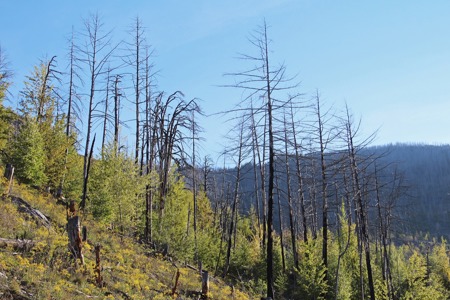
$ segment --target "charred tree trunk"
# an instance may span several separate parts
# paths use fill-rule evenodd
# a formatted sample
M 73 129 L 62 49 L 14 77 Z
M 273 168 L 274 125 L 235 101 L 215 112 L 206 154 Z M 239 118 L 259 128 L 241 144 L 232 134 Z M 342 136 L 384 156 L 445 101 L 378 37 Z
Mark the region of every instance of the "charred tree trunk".
M 94 101 L 98 77 L 105 74 L 104 68 L 113 52 L 117 46 L 110 48 L 110 33 L 103 34 L 102 29 L 103 25 L 98 14 L 91 15 L 91 19 L 85 21 L 85 36 L 87 40 L 86 48 L 84 49 L 79 48 L 79 51 L 86 57 L 81 61 L 85 62 L 89 70 L 89 92 L 88 96 L 89 100 L 87 122 L 86 140 L 84 156 L 84 163 L 83 167 L 84 181 L 87 182 L 88 172 L 88 166 L 90 158 L 89 151 L 89 146 L 91 142 L 91 138 L 95 105 Z M 83 198 L 80 204 L 80 210 L 84 210 L 85 206 L 85 198 Z M 86 187 L 84 183 L 83 191 Z
M 88 158 L 88 162 L 86 168 L 86 174 L 83 181 L 83 188 L 82 199 L 80 203 L 80 210 L 84 210 L 86 204 L 87 194 L 88 183 L 90 168 L 91 161 L 93 153 L 93 150 L 95 142 L 95 136 L 96 138 L 95 134 L 90 148 L 90 150 Z
M 69 249 L 75 259 L 80 259 L 81 264 L 84 265 L 84 256 L 82 252 L 82 245 L 81 232 L 80 219 L 78 216 L 74 216 L 68 219 L 67 228 L 68 235 L 69 241 Z
M 367 217 L 366 210 L 365 206 L 363 202 L 363 192 L 360 183 L 360 175 L 358 167 L 356 160 L 356 153 L 355 146 L 353 140 L 352 125 L 349 112 L 347 107 L 347 124 L 346 128 L 348 147 L 348 152 L 350 163 L 354 187 L 356 192 L 355 197 L 357 207 L 356 207 L 359 217 L 359 221 L 361 236 L 361 241 L 365 256 L 370 297 L 373 300 L 375 300 L 375 292 L 372 269 L 370 251 L 369 234 L 367 226 Z
M 119 150 L 119 130 L 120 122 L 119 118 L 120 116 L 120 95 L 118 86 L 120 81 L 120 76 L 116 75 L 114 83 L 114 149 L 117 153 Z
M 293 251 L 294 265 L 298 270 L 299 264 L 296 243 L 295 223 L 293 215 L 292 193 L 291 190 L 291 179 L 289 161 L 288 149 L 287 122 L 284 118 L 285 129 L 284 127 L 285 137 L 285 165 L 287 184 L 287 196 L 289 212 L 289 222 L 291 237 L 292 249 Z
M 327 141 L 325 141 L 324 132 L 324 127 L 318 93 L 317 92 L 316 99 L 316 110 L 318 125 L 318 133 L 320 153 L 321 173 L 321 185 L 322 207 L 322 257 L 323 263 L 325 267 L 325 280 L 328 281 L 328 209 L 327 176 L 327 166 L 325 158 L 325 150 Z
M 109 104 L 109 92 L 110 74 L 109 70 L 108 69 L 106 87 L 105 106 L 104 112 L 103 129 L 102 141 L 101 148 L 101 152 L 103 158 L 104 153 L 104 149 L 106 141 L 107 129 L 108 112 Z
M 276 178 L 277 200 L 278 208 L 279 225 L 280 235 L 280 241 L 281 255 L 283 272 L 286 272 L 285 252 L 284 246 L 283 235 L 283 225 L 282 212 L 280 200 L 281 196 L 281 191 L 279 187 L 278 178 L 277 176 Z
M 224 266 L 223 278 L 227 275 L 229 269 L 231 253 L 233 233 L 236 225 L 235 222 L 237 214 L 237 205 L 239 196 L 239 192 L 241 176 L 241 164 L 242 160 L 243 140 L 243 124 L 240 124 L 241 127 L 239 131 L 238 157 L 236 178 L 234 190 L 233 195 L 233 201 L 231 213 L 230 224 L 228 234 L 227 250 L 225 268 Z
M 298 187 L 298 191 L 300 202 L 300 212 L 302 220 L 303 240 L 306 244 L 308 242 L 307 227 L 307 219 L 306 215 L 304 189 L 303 177 L 301 167 L 301 159 L 300 155 L 299 150 L 300 145 L 298 145 L 297 140 L 297 135 L 295 127 L 294 119 L 294 115 L 292 105 L 291 108 L 291 122 L 292 130 L 293 144 L 295 152 L 296 172 Z M 298 257 L 296 266 L 298 267 Z

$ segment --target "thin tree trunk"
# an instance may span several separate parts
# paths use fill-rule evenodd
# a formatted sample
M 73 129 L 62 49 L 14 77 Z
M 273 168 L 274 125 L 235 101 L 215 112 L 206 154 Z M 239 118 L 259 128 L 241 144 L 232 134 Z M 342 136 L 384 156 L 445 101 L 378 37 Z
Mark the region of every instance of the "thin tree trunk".
M 321 174 L 322 214 L 322 260 L 325 267 L 325 280 L 328 281 L 328 205 L 327 182 L 327 166 L 325 158 L 325 149 L 327 141 L 325 139 L 324 134 L 324 126 L 321 111 L 319 96 L 317 91 L 316 100 L 316 112 L 318 124 L 318 132 L 320 152 Z
M 90 168 L 91 161 L 93 153 L 94 143 L 95 145 L 95 139 L 96 135 L 94 133 L 94 138 L 93 138 L 89 153 L 87 166 L 86 169 L 86 176 L 84 177 L 83 184 L 83 188 L 82 199 L 79 206 L 84 210 L 87 197 L 87 191 L 88 183 Z M 83 203 L 83 207 L 82 205 Z
M 278 177 L 276 177 L 277 200 L 278 208 L 279 225 L 280 235 L 280 244 L 281 252 L 282 264 L 283 272 L 286 272 L 285 253 L 284 249 L 283 232 L 283 226 L 282 211 L 280 202 L 280 198 L 281 192 L 279 188 Z
M 307 220 L 305 207 L 305 203 L 303 177 L 301 169 L 301 158 L 299 152 L 299 146 L 297 142 L 297 135 L 295 127 L 293 109 L 291 105 L 291 121 L 293 140 L 295 152 L 296 164 L 296 173 L 298 184 L 300 203 L 300 210 L 302 221 L 303 235 L 303 239 L 306 244 L 308 242 L 307 227 Z M 296 267 L 298 267 L 298 256 L 297 261 Z
M 114 151 L 118 152 L 119 150 L 119 127 L 120 123 L 119 119 L 120 103 L 120 96 L 118 86 L 120 80 L 120 76 L 118 75 L 117 74 L 115 79 L 114 86 Z
M 261 219 L 260 200 L 260 196 L 258 180 L 257 169 L 257 151 L 259 157 L 259 152 L 258 148 L 257 137 L 256 127 L 254 119 L 253 111 L 253 107 L 251 108 L 252 114 L 251 118 L 252 126 L 251 124 L 252 132 L 252 143 L 253 165 L 254 187 L 255 195 L 255 199 L 256 211 L 258 230 L 258 234 L 260 241 L 262 240 L 261 223 Z
M 134 87 L 135 91 L 135 118 L 136 123 L 135 146 L 135 162 L 137 166 L 139 159 L 139 152 L 140 142 L 139 144 L 140 136 L 140 95 L 141 91 L 140 82 L 141 81 L 140 76 L 140 70 L 141 66 L 140 55 L 142 39 L 141 34 L 142 36 L 142 27 L 139 18 L 136 18 L 135 25 L 135 39 L 134 43 L 135 51 L 135 62 L 134 60 L 135 68 L 135 83 Z
M 311 178 L 312 180 L 310 189 L 311 201 L 312 219 L 311 226 L 312 236 L 313 240 L 317 239 L 318 224 L 317 215 L 317 191 L 316 170 L 316 163 L 315 165 L 316 160 L 313 156 L 311 159 Z
M 275 168 L 274 134 L 273 131 L 273 111 L 271 94 L 272 90 L 269 66 L 268 41 L 267 34 L 267 27 L 264 23 L 264 46 L 265 70 L 267 105 L 268 126 L 269 144 L 269 175 L 268 198 L 268 208 L 267 231 L 268 229 L 267 238 L 267 297 L 274 299 L 274 282 L 273 247 L 273 216 L 274 194 Z
M 254 128 L 253 133 L 253 137 L 254 139 L 256 152 L 258 160 L 259 169 L 261 184 L 260 188 L 261 190 L 262 214 L 263 234 L 262 245 L 264 249 L 266 245 L 267 229 L 267 207 L 266 186 L 265 165 L 266 159 L 265 161 L 265 157 L 266 141 L 265 143 L 266 135 L 266 116 L 265 118 L 263 134 L 262 157 L 261 156 L 260 149 L 257 135 L 256 128 Z M 252 123 L 255 124 L 254 117 L 254 112 L 252 107 Z
M 145 89 L 145 136 L 144 134 L 145 140 L 146 174 L 149 175 L 152 169 L 152 163 L 153 157 L 152 157 L 150 148 L 152 144 L 150 140 L 151 122 L 150 123 L 151 111 L 151 96 L 150 81 L 150 77 L 149 70 L 150 72 L 148 49 L 146 49 L 146 56 Z M 153 192 L 151 187 L 148 183 L 146 186 L 145 209 L 145 227 L 144 234 L 146 242 L 148 243 L 153 241 L 152 236 L 152 200 Z
M 298 255 L 296 245 L 296 236 L 294 224 L 293 209 L 292 201 L 291 184 L 290 168 L 289 164 L 288 145 L 287 126 L 286 119 L 284 119 L 285 129 L 284 127 L 285 137 L 285 161 L 287 184 L 287 196 L 289 211 L 289 223 L 290 227 L 291 239 L 293 254 L 294 261 L 294 265 L 298 270 L 299 266 Z
M 375 292 L 372 269 L 371 262 L 370 248 L 369 239 L 369 235 L 367 227 L 367 220 L 366 211 L 365 207 L 363 203 L 362 192 L 360 185 L 360 181 L 358 168 L 356 160 L 356 153 L 353 142 L 353 135 L 351 127 L 350 116 L 347 108 L 347 129 L 348 149 L 350 162 L 354 184 L 356 191 L 355 197 L 357 206 L 357 211 L 359 215 L 362 243 L 363 248 L 364 248 L 366 264 L 370 297 L 373 300 L 375 300 Z
M 192 174 L 193 196 L 193 215 L 194 237 L 194 260 L 198 260 L 199 259 L 198 255 L 197 234 L 197 198 L 196 181 L 195 166 L 196 162 L 195 157 L 196 159 L 195 146 L 195 138 L 196 140 L 195 133 L 196 133 L 195 128 L 195 114 L 196 113 L 192 112 Z
M 234 232 L 236 213 L 237 215 L 237 205 L 239 194 L 241 166 L 242 159 L 243 139 L 243 127 L 242 129 L 243 124 L 241 124 L 241 128 L 239 133 L 240 135 L 239 139 L 238 152 L 237 172 L 233 197 L 233 201 L 231 215 L 231 220 L 229 230 L 227 247 L 226 262 L 223 274 L 224 278 L 227 274 L 229 269 L 231 253 L 233 233 Z
M 64 160 L 64 169 L 58 190 L 57 197 L 63 196 L 63 190 L 65 181 L 65 177 L 67 172 L 67 166 L 69 151 L 69 139 L 71 132 L 71 128 L 72 108 L 73 104 L 74 82 L 74 66 L 75 62 L 74 36 L 72 29 L 71 43 L 69 55 L 70 57 L 69 83 L 69 91 L 67 107 L 66 124 L 66 146 Z
M 379 221 L 380 223 L 380 242 L 382 246 L 382 263 L 383 279 L 386 283 L 388 291 L 388 299 L 392 299 L 393 288 L 391 290 L 392 285 L 390 280 L 391 278 L 390 265 L 388 253 L 387 240 L 385 232 L 386 232 L 386 226 L 383 221 L 383 218 L 381 210 L 381 202 L 379 186 L 378 179 L 377 171 L 377 167 L 375 164 L 375 184 L 377 204 Z
M 110 74 L 110 70 L 108 70 L 107 77 L 106 87 L 105 106 L 104 114 L 103 127 L 103 131 L 102 140 L 101 149 L 102 159 L 104 154 L 104 149 L 106 141 L 107 129 L 108 110 L 109 98 L 109 90 Z

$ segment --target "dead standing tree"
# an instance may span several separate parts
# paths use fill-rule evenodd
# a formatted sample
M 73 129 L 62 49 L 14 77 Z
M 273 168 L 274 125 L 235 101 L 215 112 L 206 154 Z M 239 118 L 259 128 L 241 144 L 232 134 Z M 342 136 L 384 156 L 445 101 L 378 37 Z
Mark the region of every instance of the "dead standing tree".
M 368 223 L 367 219 L 368 215 L 367 209 L 363 199 L 362 175 L 360 167 L 358 166 L 357 157 L 357 146 L 355 143 L 355 138 L 359 128 L 353 124 L 352 117 L 347 106 L 346 107 L 346 114 L 344 122 L 345 128 L 345 140 L 347 144 L 347 148 L 348 162 L 349 162 L 354 192 L 353 196 L 355 200 L 357 218 L 360 234 L 358 235 L 361 241 L 362 251 L 364 251 L 367 271 L 367 277 L 369 288 L 370 299 L 375 300 L 375 288 L 374 284 L 371 259 L 370 246 Z M 362 288 L 362 292 L 361 296 L 363 297 L 364 293 L 363 285 Z M 362 258 L 362 253 L 360 253 L 360 258 Z M 368 140 L 374 137 L 370 136 Z
M 298 142 L 296 126 L 297 125 L 294 119 L 294 109 L 291 103 L 290 109 L 291 129 L 292 139 L 295 156 L 295 167 L 297 180 L 298 194 L 300 209 L 300 213 L 302 222 L 303 236 L 303 240 L 306 244 L 308 242 L 307 225 L 307 219 L 305 205 L 305 191 L 303 174 L 302 169 L 302 160 L 301 156 L 300 145 Z M 298 266 L 298 262 L 296 262 L 295 266 Z
M 83 34 L 86 39 L 86 43 L 81 47 L 77 45 L 77 51 L 80 55 L 79 63 L 80 62 L 88 67 L 89 81 L 89 90 L 88 95 L 89 103 L 87 117 L 87 123 L 86 140 L 84 157 L 83 180 L 83 190 L 87 190 L 89 150 L 89 146 L 91 143 L 91 136 L 93 124 L 94 111 L 96 107 L 95 98 L 96 86 L 100 77 L 111 71 L 105 67 L 117 46 L 111 46 L 111 32 L 103 32 L 103 25 L 98 14 L 94 14 L 89 19 L 85 20 L 85 30 Z M 80 210 L 84 210 L 86 203 L 86 197 L 83 197 L 80 203 Z
M 322 260 L 325 267 L 325 280 L 328 286 L 329 283 L 328 272 L 328 240 L 329 222 L 328 218 L 329 204 L 329 190 L 332 185 L 332 173 L 330 169 L 339 162 L 326 157 L 335 152 L 330 148 L 333 146 L 333 142 L 337 139 L 339 132 L 335 126 L 329 124 L 333 116 L 330 109 L 324 112 L 323 112 L 319 94 L 316 90 L 314 113 L 315 111 L 315 125 L 313 125 L 312 137 L 314 142 L 317 143 L 319 160 L 320 160 L 320 189 L 322 201 Z
M 294 261 L 294 267 L 299 268 L 298 256 L 296 243 L 297 237 L 295 230 L 295 224 L 293 210 L 293 203 L 291 179 L 290 164 L 290 157 L 288 153 L 289 152 L 288 131 L 288 124 L 286 119 L 286 115 L 284 115 L 284 132 L 285 136 L 284 141 L 285 147 L 284 151 L 285 155 L 284 159 L 286 176 L 287 193 L 287 197 L 289 212 L 289 222 L 291 237 L 292 248 Z M 281 216 L 280 218 L 280 224 L 281 222 Z
M 236 78 L 235 84 L 226 86 L 243 90 L 245 94 L 243 100 L 247 102 L 253 99 L 257 99 L 261 100 L 260 106 L 256 108 L 256 113 L 263 117 L 258 120 L 267 120 L 267 127 L 263 126 L 265 128 L 264 133 L 267 132 L 268 160 L 269 173 L 268 174 L 268 185 L 267 196 L 267 253 L 266 257 L 267 269 L 267 297 L 274 298 L 274 274 L 273 247 L 274 243 L 273 238 L 273 216 L 274 196 L 275 174 L 275 144 L 274 131 L 276 118 L 274 113 L 296 97 L 291 98 L 287 101 L 282 101 L 276 98 L 276 94 L 297 87 L 297 84 L 290 85 L 291 80 L 287 79 L 285 73 L 286 66 L 282 65 L 273 68 L 269 54 L 269 41 L 267 29 L 268 29 L 266 22 L 250 37 L 249 41 L 256 49 L 259 55 L 254 56 L 242 54 L 240 58 L 245 61 L 249 62 L 254 65 L 245 71 L 225 74 Z M 252 110 L 248 107 L 243 109 L 239 108 L 229 112 L 243 111 L 248 113 Z M 256 127 L 262 125 L 256 121 Z
M 57 193 L 57 198 L 63 195 L 64 184 L 67 171 L 67 168 L 70 144 L 75 142 L 73 136 L 77 129 L 76 126 L 76 121 L 80 119 L 80 97 L 77 92 L 78 88 L 77 82 L 83 82 L 79 74 L 81 70 L 77 64 L 77 61 L 75 45 L 75 35 L 72 28 L 72 33 L 69 42 L 69 49 L 68 56 L 69 62 L 67 75 L 69 80 L 68 85 L 68 92 L 66 104 L 67 105 L 66 118 L 66 134 L 67 142 L 65 151 L 64 166 L 64 170 L 59 186 Z
M 69 249 L 75 260 L 80 259 L 81 264 L 84 265 L 84 256 L 82 252 L 82 245 L 81 230 L 80 219 L 76 211 L 75 202 L 71 201 L 67 211 L 67 230 L 69 241 Z
M 262 228 L 263 226 L 262 235 L 262 246 L 265 247 L 266 243 L 266 234 L 267 230 L 266 223 L 267 210 L 266 205 L 266 189 L 265 184 L 266 180 L 265 171 L 265 148 L 266 133 L 265 126 L 266 122 L 264 120 L 264 124 L 263 137 L 262 136 L 263 143 L 260 148 L 259 141 L 261 139 L 258 135 L 258 130 L 255 119 L 255 112 L 252 103 L 251 106 L 251 115 L 252 149 L 254 165 L 254 170 L 256 198 L 257 204 L 258 204 L 261 199 L 262 205 Z M 259 170 L 260 182 L 259 188 L 258 186 L 258 176 L 257 169 Z M 259 205 L 256 205 L 257 209 Z M 259 214 L 259 208 L 258 210 L 258 216 Z
M 237 133 L 239 137 L 238 144 L 234 149 L 230 149 L 229 153 L 230 152 L 236 152 L 237 156 L 236 174 L 234 190 L 233 195 L 233 201 L 231 211 L 230 223 L 228 232 L 227 241 L 227 247 L 226 260 L 223 273 L 224 278 L 227 274 L 229 269 L 233 236 L 233 232 L 235 232 L 237 225 L 237 209 L 239 198 L 241 178 L 241 167 L 243 159 L 243 153 L 244 143 L 243 145 L 244 137 L 244 123 L 243 121 L 238 124 Z
M 184 145 L 189 138 L 187 135 L 192 129 L 193 125 L 192 114 L 194 111 L 201 114 L 200 108 L 197 104 L 195 99 L 186 102 L 182 93 L 178 91 L 168 96 L 164 101 L 164 95 L 162 92 L 155 103 L 154 114 L 154 128 L 156 148 L 156 152 L 159 180 L 159 209 L 158 213 L 159 217 L 159 230 L 161 230 L 162 222 L 164 214 L 166 198 L 169 191 L 169 179 L 173 161 L 177 159 L 182 160 L 184 155 Z
M 130 72 L 132 77 L 134 98 L 133 103 L 135 107 L 135 116 L 134 120 L 135 124 L 135 163 L 138 164 L 140 156 L 142 162 L 143 158 L 144 140 L 141 145 L 141 136 L 145 137 L 144 131 L 145 131 L 145 121 L 141 121 L 142 110 L 141 109 L 141 104 L 148 101 L 148 97 L 142 98 L 143 94 L 147 92 L 148 80 L 148 70 L 149 66 L 148 61 L 149 56 L 148 49 L 149 48 L 146 43 L 145 34 L 145 29 L 140 18 L 136 17 L 130 27 L 129 34 L 131 38 L 131 42 L 125 42 L 127 55 L 123 59 L 126 65 L 131 68 Z M 141 173 L 143 169 L 143 164 L 141 164 Z

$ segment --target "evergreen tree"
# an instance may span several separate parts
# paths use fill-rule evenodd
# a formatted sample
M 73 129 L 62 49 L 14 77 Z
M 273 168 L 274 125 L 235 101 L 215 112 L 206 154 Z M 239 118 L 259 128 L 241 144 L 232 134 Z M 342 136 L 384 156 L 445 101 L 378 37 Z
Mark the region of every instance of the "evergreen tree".
M 18 133 L 9 145 L 8 153 L 10 154 L 11 161 L 16 169 L 16 174 L 18 178 L 31 185 L 40 186 L 46 182 L 47 178 L 45 174 L 45 166 L 46 154 L 44 148 L 44 142 L 38 124 L 32 119 L 27 119 L 23 125 L 20 128 Z
M 139 170 L 138 166 L 134 164 L 134 160 L 124 152 L 117 153 L 114 144 L 110 144 L 105 147 L 102 160 L 96 161 L 93 165 L 91 181 L 91 186 L 89 190 L 89 197 L 92 202 L 92 212 L 94 217 L 105 222 L 110 222 L 122 232 L 127 228 L 132 228 L 136 226 L 143 210 L 143 202 L 138 198 L 145 192 L 146 176 L 139 176 Z
M 65 134 L 65 128 L 64 117 L 60 118 L 56 115 L 57 100 L 57 96 L 54 91 L 54 87 L 52 82 L 55 78 L 54 73 L 56 73 L 54 65 L 54 57 L 47 62 L 41 62 L 39 66 L 35 66 L 34 70 L 24 83 L 25 87 L 21 92 L 20 111 L 25 118 L 34 120 L 41 137 L 45 142 L 43 148 L 46 158 L 44 161 L 44 170 L 46 182 L 41 182 L 50 190 L 55 191 L 59 185 L 66 171 L 64 168 L 66 149 L 74 146 L 74 138 L 67 138 Z
M 42 61 L 38 66 L 35 66 L 31 74 L 26 77 L 25 86 L 21 93 L 22 98 L 19 103 L 20 107 L 19 110 L 22 115 L 35 118 L 37 122 L 41 127 L 41 129 L 48 129 L 54 121 L 54 115 L 56 112 L 56 101 L 54 93 L 53 95 L 54 87 L 51 82 L 54 70 L 53 67 L 55 57 L 54 57 L 47 62 Z
M 7 93 L 10 86 L 12 82 L 11 81 L 12 73 L 9 68 L 9 64 L 4 53 L 0 45 L 0 151 L 5 148 L 6 142 L 7 144 L 8 135 L 12 130 L 12 122 L 15 117 L 15 115 L 11 109 L 4 107 L 4 102 L 7 98 Z

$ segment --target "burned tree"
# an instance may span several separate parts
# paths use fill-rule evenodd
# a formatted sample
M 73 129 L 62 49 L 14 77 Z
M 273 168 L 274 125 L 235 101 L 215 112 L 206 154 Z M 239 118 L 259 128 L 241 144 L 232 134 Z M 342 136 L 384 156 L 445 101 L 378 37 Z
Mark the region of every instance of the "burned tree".
M 94 111 L 96 107 L 95 98 L 99 77 L 110 71 L 106 67 L 110 58 L 117 47 L 111 45 L 111 32 L 104 32 L 102 23 L 99 15 L 95 14 L 85 21 L 85 31 L 82 33 L 86 40 L 85 44 L 81 46 L 77 46 L 77 50 L 80 55 L 79 61 L 88 67 L 89 83 L 87 122 L 86 139 L 84 156 L 83 179 L 83 190 L 87 189 L 89 146 L 91 143 L 91 138 L 93 123 Z M 84 197 L 80 203 L 80 210 L 84 210 L 86 204 L 86 200 Z
M 240 55 L 241 60 L 254 64 L 245 71 L 225 74 L 235 78 L 235 83 L 227 86 L 245 91 L 244 92 L 244 102 L 257 99 L 260 103 L 255 109 L 258 115 L 255 119 L 257 128 L 261 126 L 263 120 L 264 136 L 267 132 L 268 161 L 262 161 L 263 164 L 268 163 L 268 190 L 262 192 L 267 193 L 267 253 L 266 257 L 267 269 L 267 296 L 274 299 L 274 284 L 273 237 L 274 231 L 273 226 L 275 179 L 275 146 L 276 111 L 280 112 L 280 109 L 296 97 L 291 97 L 287 100 L 281 100 L 277 95 L 281 92 L 296 88 L 296 84 L 290 84 L 291 81 L 285 76 L 286 69 L 284 65 L 273 67 L 271 60 L 269 46 L 268 27 L 265 21 L 262 26 L 250 37 L 249 41 L 254 47 L 258 54 L 254 56 L 245 54 Z M 248 106 L 244 108 L 237 108 L 231 112 L 242 111 L 248 116 L 252 112 Z

